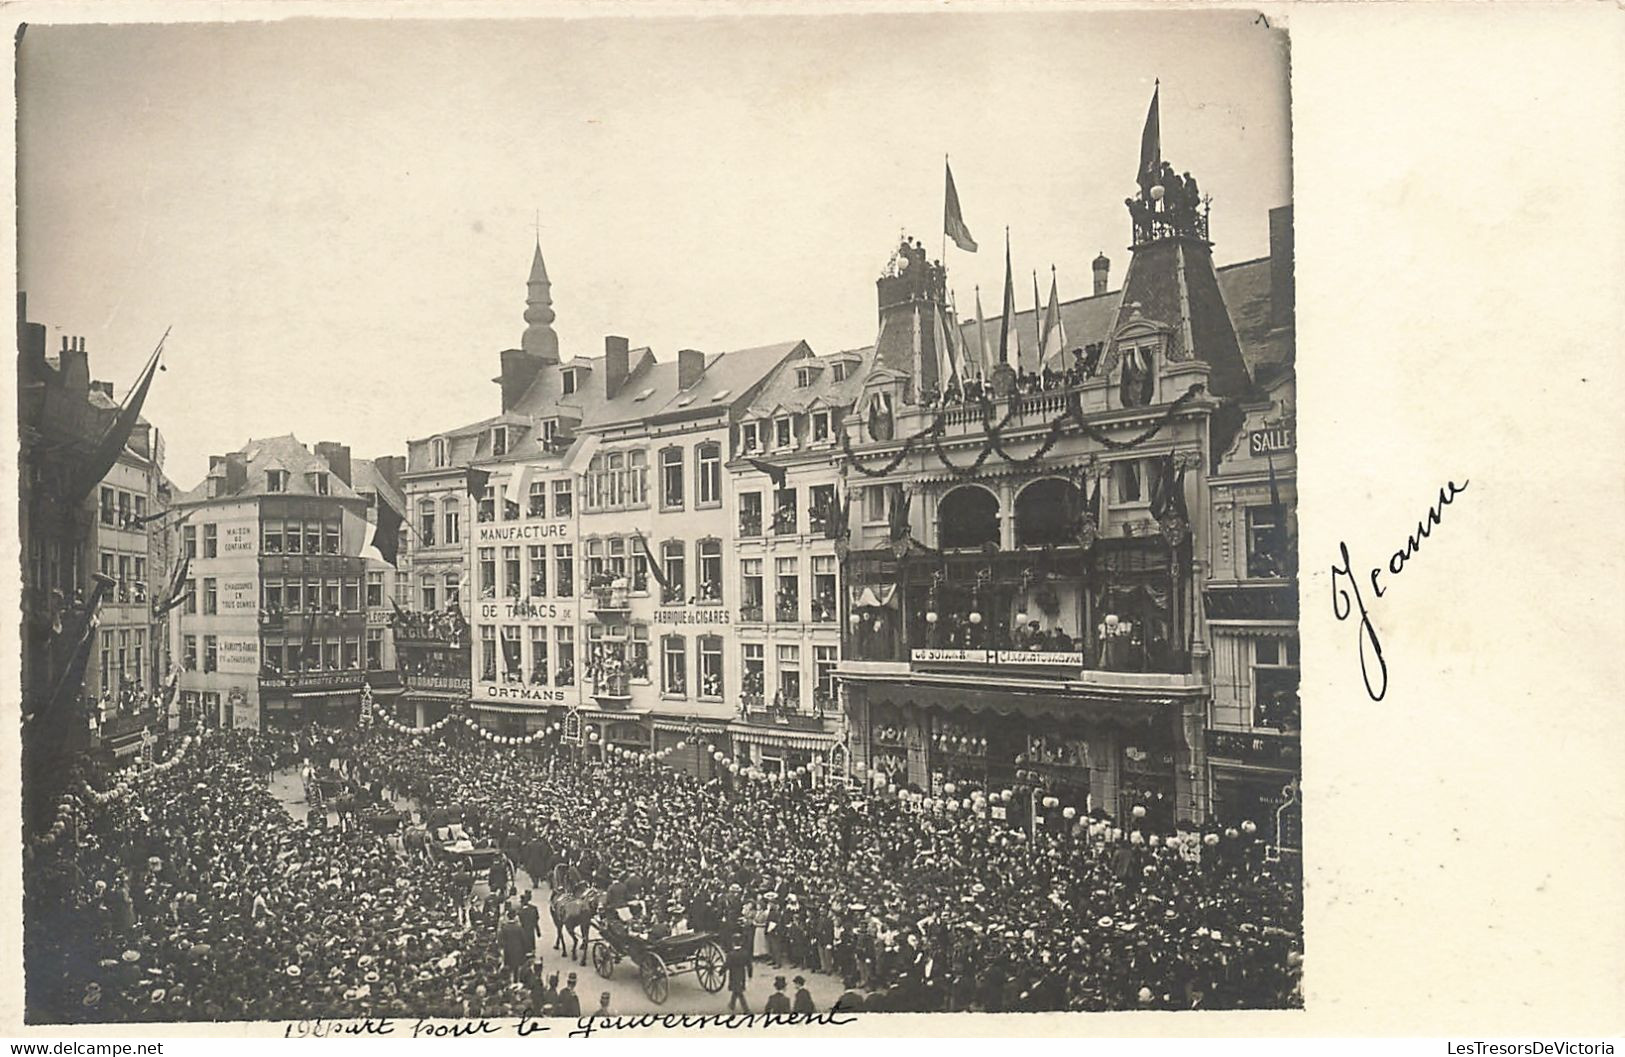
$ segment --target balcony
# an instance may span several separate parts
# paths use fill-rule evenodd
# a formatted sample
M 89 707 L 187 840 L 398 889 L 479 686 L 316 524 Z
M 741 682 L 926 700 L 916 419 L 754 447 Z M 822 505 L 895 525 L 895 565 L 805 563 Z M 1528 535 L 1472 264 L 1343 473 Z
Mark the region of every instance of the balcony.
M 630 701 L 632 695 L 629 676 L 624 671 L 600 676 L 592 681 L 592 695 L 601 705 L 610 706 L 620 705 Z
M 834 623 L 837 619 L 837 607 L 833 594 L 812 599 L 811 608 L 812 623 Z
M 1206 733 L 1207 752 L 1210 757 L 1222 758 L 1256 766 L 1290 769 L 1301 767 L 1301 749 L 1298 737 L 1267 731 L 1235 732 L 1209 729 Z
M 759 511 L 741 511 L 739 519 L 739 535 L 744 538 L 753 538 L 762 536 L 762 518 Z
M 825 717 L 820 713 L 771 708 L 746 709 L 745 718 L 747 723 L 760 726 L 773 726 L 792 730 L 817 732 L 825 730 Z
M 598 586 L 590 589 L 587 601 L 589 612 L 597 619 L 602 622 L 626 620 L 631 608 L 628 591 L 625 586 Z
M 776 510 L 772 520 L 772 528 L 773 534 L 778 536 L 793 535 L 797 533 L 798 518 L 796 509 L 792 507 L 781 507 Z
M 398 609 L 392 613 L 389 620 L 397 645 L 466 646 L 469 640 L 469 625 L 459 608 L 450 608 L 429 612 L 417 612 Z

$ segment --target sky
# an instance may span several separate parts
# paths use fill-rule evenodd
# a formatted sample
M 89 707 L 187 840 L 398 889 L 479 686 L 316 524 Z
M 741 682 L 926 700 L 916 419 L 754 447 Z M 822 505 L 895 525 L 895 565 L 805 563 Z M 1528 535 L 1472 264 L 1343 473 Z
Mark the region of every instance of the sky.
M 1091 259 L 1104 250 L 1118 287 L 1128 265 L 1128 212 L 1146 107 L 1160 77 L 1163 155 L 1213 197 L 1211 234 L 1219 264 L 1266 255 L 1268 209 L 1291 202 L 1287 37 L 1241 12 L 1044 12 L 546 18 L 495 21 L 317 20 L 224 24 L 29 27 L 18 54 L 19 283 L 54 352 L 65 335 L 85 336 L 93 374 L 125 391 L 166 326 L 173 328 L 145 414 L 166 435 L 168 475 L 184 488 L 201 480 L 209 456 L 276 433 L 349 443 L 358 457 L 405 453 L 405 441 L 498 413 L 498 352 L 519 345 L 527 274 L 539 225 L 564 357 L 598 355 L 612 333 L 669 360 L 683 347 L 718 352 L 802 338 L 821 354 L 871 344 L 876 328 L 875 282 L 903 230 L 940 252 L 945 154 L 979 253 L 947 249 L 948 280 L 967 316 L 978 284 L 985 309 L 999 311 L 1008 226 L 1019 308 L 1030 306 L 1034 269 L 1047 296 L 1052 265 L 1064 299 L 1089 293 Z

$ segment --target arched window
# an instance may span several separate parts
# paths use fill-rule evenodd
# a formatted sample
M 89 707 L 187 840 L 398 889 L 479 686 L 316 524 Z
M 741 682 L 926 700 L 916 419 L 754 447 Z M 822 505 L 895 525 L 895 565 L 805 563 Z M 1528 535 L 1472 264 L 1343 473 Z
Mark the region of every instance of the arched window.
M 426 546 L 434 546 L 436 542 L 436 513 L 434 500 L 426 498 L 419 503 L 419 533 L 421 545 Z
M 1080 490 L 1071 482 L 1055 478 L 1045 478 L 1029 484 L 1016 497 L 1014 509 L 1016 542 L 1018 546 L 1041 546 L 1051 544 L 1067 544 L 1077 542 L 1075 531 L 1084 500 Z
M 999 502 L 995 495 L 981 487 L 965 485 L 951 490 L 940 501 L 937 509 L 938 523 L 938 546 L 944 548 L 965 548 L 980 547 L 987 543 L 998 544 L 1000 540 L 999 519 Z

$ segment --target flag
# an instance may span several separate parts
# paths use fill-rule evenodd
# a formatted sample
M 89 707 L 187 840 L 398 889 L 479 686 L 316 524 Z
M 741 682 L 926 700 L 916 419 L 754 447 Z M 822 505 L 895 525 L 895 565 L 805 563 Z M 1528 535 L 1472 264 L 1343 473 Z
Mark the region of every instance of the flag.
M 1137 182 L 1144 194 L 1149 194 L 1149 188 L 1156 183 L 1161 166 L 1159 100 L 1160 80 L 1154 90 L 1143 131 Z
M 1007 235 L 1006 274 L 999 343 L 999 363 L 1019 370 L 1021 363 L 1019 335 L 1016 330 L 1016 312 L 1009 244 Z
M 904 490 L 902 484 L 894 484 L 890 486 L 892 490 L 892 503 L 888 506 L 889 536 L 891 541 L 896 542 L 907 538 L 911 533 L 910 518 L 911 494 Z
M 634 538 L 644 558 L 651 574 L 662 589 L 662 597 L 668 597 L 671 592 L 671 585 L 664 575 L 664 571 L 650 551 L 646 540 L 640 532 L 634 531 Z
M 182 560 L 177 566 L 163 597 L 153 599 L 154 616 L 162 616 L 183 602 L 188 593 L 186 589 L 187 573 L 189 569 L 190 555 L 183 553 Z
M 1043 340 L 1042 319 L 1042 305 L 1036 269 L 1032 273 L 1033 280 L 1034 300 L 1033 320 L 1035 331 L 1035 354 L 1037 358 L 1037 369 L 1042 369 L 1046 351 Z
M 507 502 L 515 506 L 520 505 L 528 487 L 528 481 L 531 467 L 528 463 L 515 467 L 508 477 L 504 495 Z
M 92 651 L 101 605 L 109 589 L 117 581 L 100 573 L 93 573 L 94 585 L 79 625 L 74 631 L 73 643 L 62 672 L 41 709 L 53 711 L 67 707 L 83 688 L 85 668 Z M 25 722 L 34 720 L 39 713 L 35 712 L 25 715 Z
M 933 316 L 933 339 L 938 367 L 938 385 L 941 390 L 946 391 L 950 383 L 957 375 L 955 359 L 948 336 L 950 328 L 945 325 L 944 318 L 947 309 L 939 305 L 934 307 Z
M 951 170 L 945 159 L 946 182 L 944 232 L 962 250 L 968 252 L 976 252 L 978 248 L 964 221 L 960 204 Z
M 1041 349 L 1046 360 L 1059 354 L 1064 355 L 1060 367 L 1065 370 L 1064 354 L 1066 342 L 1066 335 L 1059 311 L 1057 281 L 1052 268 L 1052 285 L 1048 307 L 1045 313 L 1042 331 Z
M 976 313 L 980 348 L 978 368 L 981 373 L 990 374 L 992 365 L 989 359 L 989 347 L 985 327 L 985 320 L 984 313 L 980 299 L 978 285 L 975 289 Z
M 482 499 L 488 484 L 490 475 L 488 471 L 470 467 L 467 471 L 466 487 L 469 495 L 476 500 Z
M 787 478 L 787 468 L 762 460 L 754 458 L 746 459 L 754 468 L 768 476 L 776 489 L 784 489 Z
M 960 317 L 955 295 L 949 294 L 949 326 L 948 331 L 951 351 L 955 358 L 955 372 L 963 384 L 969 381 L 973 374 L 972 365 L 960 322 Z
M 379 494 L 374 496 L 378 519 L 367 522 L 367 533 L 360 553 L 361 557 L 396 566 L 398 557 L 400 529 L 404 520 L 403 515 L 397 512 Z
M 122 408 L 99 440 L 81 468 L 67 499 L 68 507 L 76 506 L 92 493 L 97 485 L 115 465 L 135 426 L 154 375 L 158 368 L 164 342 L 170 331 L 166 330 Z

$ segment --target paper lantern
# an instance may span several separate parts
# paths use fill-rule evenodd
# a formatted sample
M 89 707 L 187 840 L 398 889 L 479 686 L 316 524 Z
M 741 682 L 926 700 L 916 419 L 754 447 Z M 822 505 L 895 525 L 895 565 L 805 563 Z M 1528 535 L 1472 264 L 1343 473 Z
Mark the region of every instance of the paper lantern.
M 933 625 L 937 623 L 939 619 L 939 614 L 934 610 L 928 610 L 925 615 L 926 622 Z
M 969 810 L 972 806 L 973 802 L 970 798 L 966 798 L 961 801 L 961 807 L 966 810 Z
M 974 625 L 979 625 L 982 621 L 982 615 L 977 611 L 972 611 L 969 615 L 969 622 Z
M 861 623 L 862 615 L 857 612 L 852 612 L 849 617 L 849 622 L 855 627 Z
M 1203 836 L 1203 842 L 1205 845 L 1210 847 L 1215 846 L 1219 843 L 1219 838 L 1217 834 L 1210 833 Z
M 1240 835 L 1237 829 L 1233 827 L 1228 827 L 1224 832 L 1226 838 L 1231 839 L 1235 839 Z
M 1160 845 L 1162 839 L 1156 833 L 1149 836 L 1147 843 L 1154 848 Z
M 1047 809 L 1052 809 L 1058 806 L 1059 800 L 1052 796 L 1045 796 L 1042 801 L 1042 805 Z
M 1247 820 L 1242 822 L 1241 829 L 1244 833 L 1251 835 L 1255 833 L 1257 829 L 1257 825 L 1250 820 Z
M 1165 189 L 1162 185 L 1158 184 L 1150 187 L 1150 195 L 1154 201 L 1161 202 L 1165 195 Z
M 724 753 L 713 749 L 712 754 L 713 760 L 720 762 L 724 757 Z
M 1074 819 L 1077 814 L 1076 808 L 1069 805 L 1063 809 L 1062 814 L 1065 819 L 1070 820 Z
M 706 747 L 708 752 L 716 752 L 716 746 L 712 743 L 708 743 Z
M 884 625 L 882 619 L 877 619 L 873 621 L 872 628 L 877 633 L 883 630 Z
M 675 750 L 681 751 L 686 748 L 686 742 L 679 740 L 675 745 Z
M 1015 619 L 1017 624 L 1024 627 L 1029 621 L 1028 613 L 1024 610 L 1017 612 Z
M 1139 819 L 1144 818 L 1147 813 L 1146 808 L 1142 805 L 1137 804 L 1132 809 L 1131 813 L 1135 819 Z
M 955 795 L 957 788 L 955 783 L 944 783 L 943 789 L 944 793 L 950 796 Z

